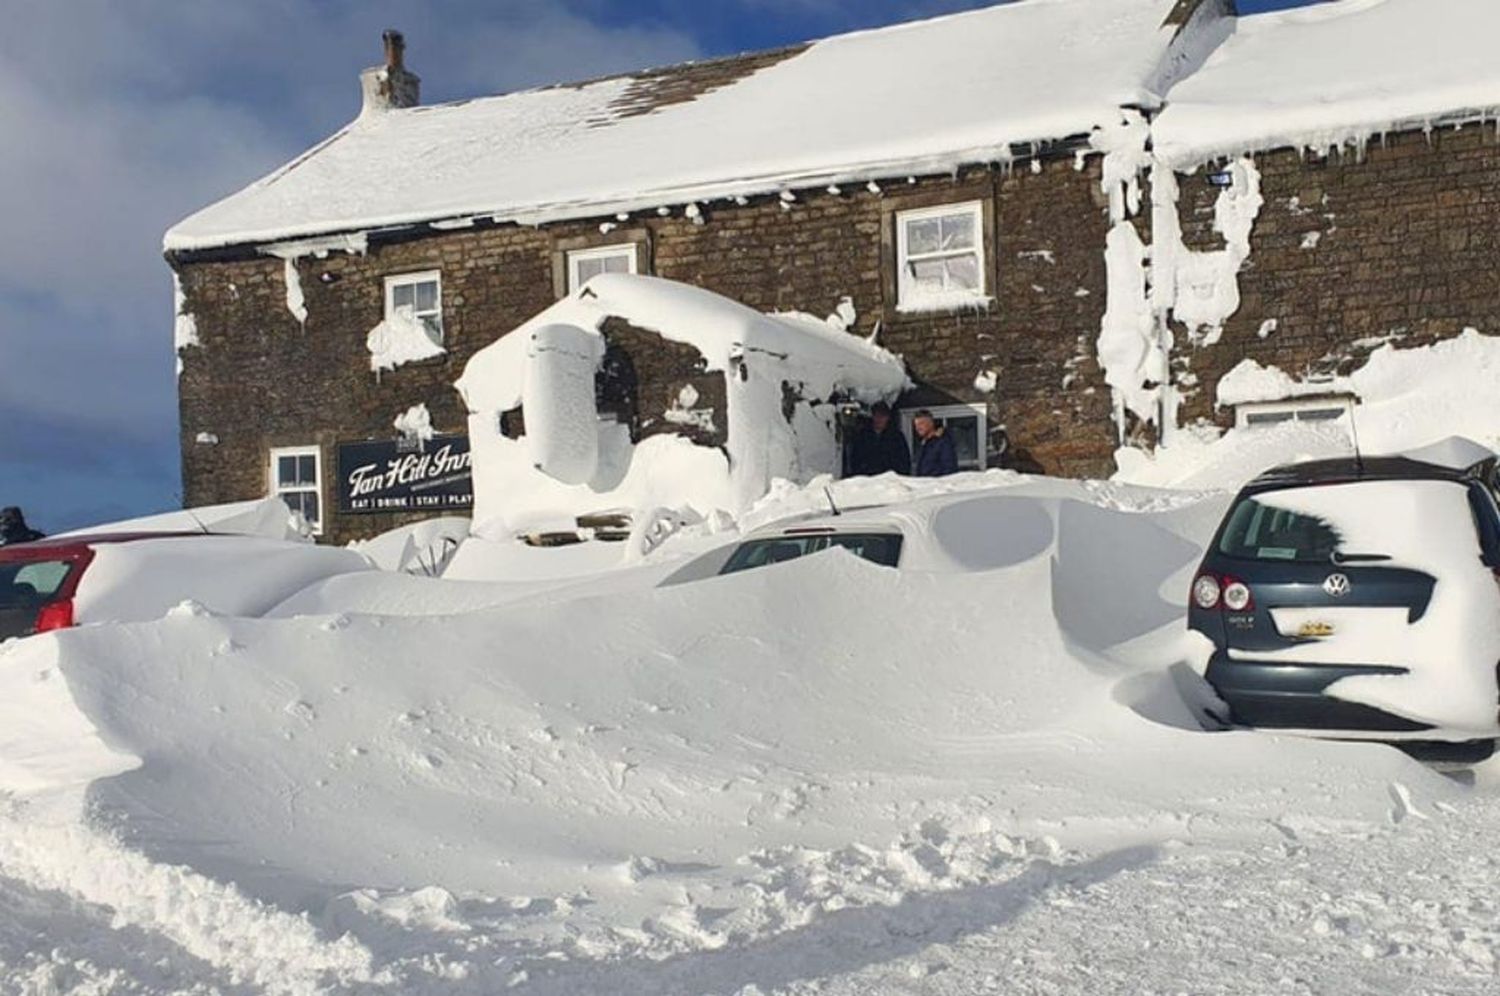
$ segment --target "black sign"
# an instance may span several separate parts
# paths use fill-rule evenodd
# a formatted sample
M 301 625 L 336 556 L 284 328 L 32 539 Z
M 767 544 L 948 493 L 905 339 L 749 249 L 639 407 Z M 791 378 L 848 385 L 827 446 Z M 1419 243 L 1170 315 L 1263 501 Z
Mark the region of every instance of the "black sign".
M 473 504 L 470 448 L 467 436 L 436 436 L 424 442 L 401 439 L 338 444 L 338 506 L 341 513 L 426 512 L 467 511 Z

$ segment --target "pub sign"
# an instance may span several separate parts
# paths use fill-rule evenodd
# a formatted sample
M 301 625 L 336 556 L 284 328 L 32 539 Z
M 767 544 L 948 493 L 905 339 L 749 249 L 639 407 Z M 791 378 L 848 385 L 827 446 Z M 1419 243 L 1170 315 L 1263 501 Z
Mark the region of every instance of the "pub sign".
M 338 443 L 337 450 L 339 512 L 352 514 L 406 512 L 468 511 L 473 503 L 470 447 L 467 435 L 435 436 L 428 440 L 398 439 Z

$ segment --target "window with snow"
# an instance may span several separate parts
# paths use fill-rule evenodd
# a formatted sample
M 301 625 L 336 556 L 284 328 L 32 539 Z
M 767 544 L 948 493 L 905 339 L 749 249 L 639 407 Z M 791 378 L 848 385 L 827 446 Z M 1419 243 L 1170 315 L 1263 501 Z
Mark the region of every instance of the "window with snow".
M 987 468 L 987 410 L 985 404 L 944 406 L 929 409 L 937 423 L 954 443 L 960 471 L 983 470 Z M 919 444 L 912 425 L 915 414 L 914 410 L 902 412 L 902 429 L 915 456 Z
M 637 247 L 633 244 L 621 244 L 610 246 L 570 251 L 567 256 L 568 290 L 570 294 L 598 275 L 605 273 L 618 273 L 635 274 L 637 270 Z
M 299 513 L 317 536 L 323 532 L 321 472 L 321 449 L 315 446 L 272 448 L 270 461 L 271 489 L 273 495 L 282 499 L 291 511 Z
M 435 344 L 443 345 L 441 277 L 437 270 L 386 277 L 385 282 L 385 316 L 388 321 L 398 315 L 419 320 Z
M 1236 426 L 1240 428 L 1257 428 L 1291 422 L 1333 422 L 1352 412 L 1351 400 L 1343 398 L 1320 398 L 1271 402 L 1246 403 L 1236 406 Z
M 983 208 L 981 201 L 899 212 L 896 216 L 898 309 L 904 311 L 918 311 L 976 305 L 986 301 Z

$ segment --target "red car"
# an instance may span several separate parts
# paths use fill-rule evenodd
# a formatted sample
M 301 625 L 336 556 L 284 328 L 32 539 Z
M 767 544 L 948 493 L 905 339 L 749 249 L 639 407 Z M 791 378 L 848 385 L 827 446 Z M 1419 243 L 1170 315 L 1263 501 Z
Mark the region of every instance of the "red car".
M 0 641 L 96 622 L 133 622 L 157 619 L 174 606 L 189 598 L 216 613 L 256 617 L 313 581 L 371 567 L 366 559 L 348 550 L 253 536 L 191 532 L 124 532 L 60 537 L 0 547 Z
M 84 573 L 95 556 L 94 545 L 108 543 L 120 543 L 149 538 L 159 538 L 164 534 L 145 534 L 137 533 L 49 539 L 15 545 L 0 547 L 0 640 L 71 627 L 75 622 L 74 596 Z

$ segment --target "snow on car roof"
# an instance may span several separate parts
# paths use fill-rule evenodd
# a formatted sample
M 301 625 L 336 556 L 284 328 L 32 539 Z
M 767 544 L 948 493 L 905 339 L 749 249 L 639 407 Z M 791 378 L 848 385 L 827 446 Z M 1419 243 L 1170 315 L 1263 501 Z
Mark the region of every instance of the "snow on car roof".
M 1166 75 L 1183 61 L 1167 58 L 1178 29 L 1170 22 L 1178 0 L 1023 0 L 990 8 L 832 38 L 797 48 L 487 98 L 368 114 L 266 177 L 175 225 L 164 239 L 167 250 L 186 251 L 442 220 L 477 218 L 534 223 L 843 182 L 945 172 L 963 164 L 1009 160 L 1012 145 L 1066 139 L 1118 121 L 1120 106 L 1157 106 Z
M 1491 0 L 1344 0 L 1281 12 L 1237 18 L 1234 32 L 1197 71 L 1170 88 L 1166 108 L 1152 126 L 1157 155 L 1182 167 L 1224 156 L 1290 146 L 1317 150 L 1362 143 L 1379 134 L 1436 124 L 1454 117 L 1485 119 L 1500 107 L 1500 62 L 1495 61 L 1493 40 L 1500 31 L 1500 5 Z

